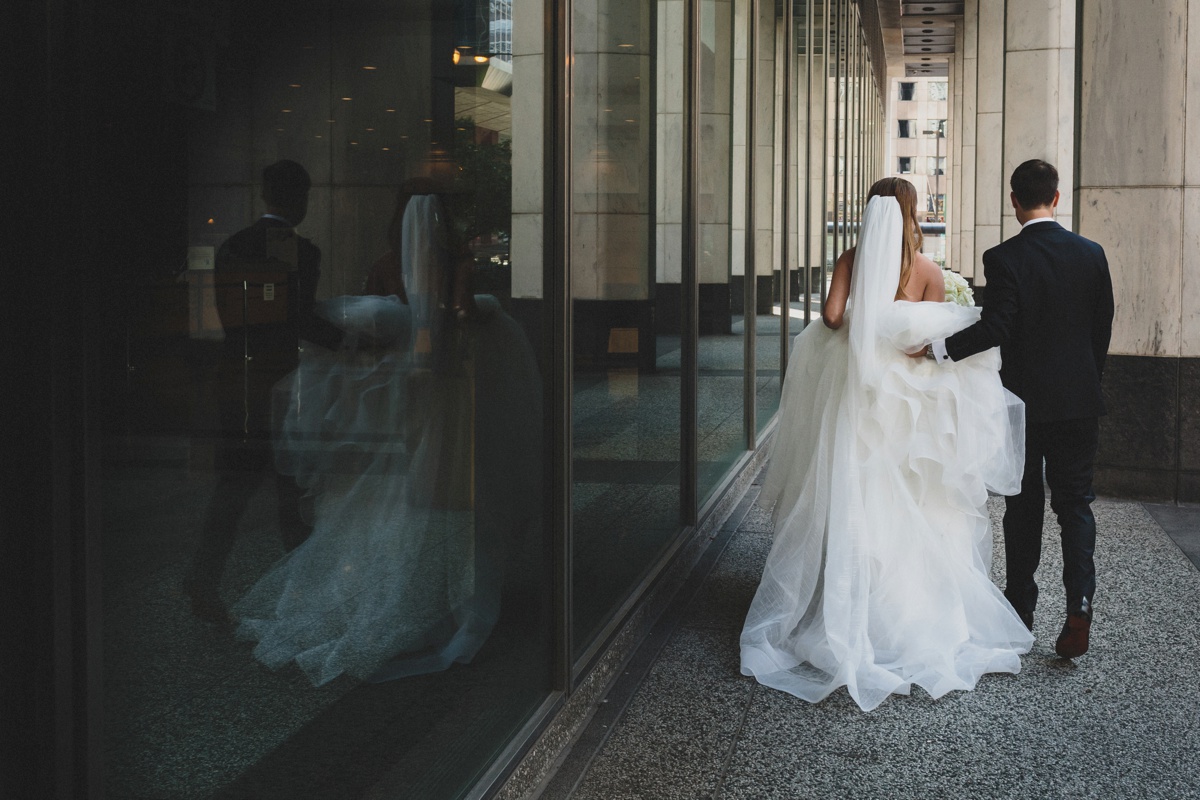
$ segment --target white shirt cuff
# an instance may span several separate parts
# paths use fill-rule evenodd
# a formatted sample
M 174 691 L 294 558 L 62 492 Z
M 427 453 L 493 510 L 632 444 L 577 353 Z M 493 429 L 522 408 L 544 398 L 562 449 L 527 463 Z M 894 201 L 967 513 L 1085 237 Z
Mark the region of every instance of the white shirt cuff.
M 930 346 L 934 354 L 936 362 L 940 364 L 952 362 L 946 350 L 945 339 L 940 339 L 931 343 Z

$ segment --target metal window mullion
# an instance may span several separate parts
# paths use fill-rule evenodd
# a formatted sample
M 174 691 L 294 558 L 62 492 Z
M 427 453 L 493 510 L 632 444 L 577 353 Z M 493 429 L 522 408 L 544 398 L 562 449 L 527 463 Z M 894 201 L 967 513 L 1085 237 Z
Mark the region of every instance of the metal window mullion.
M 744 274 L 744 306 L 743 310 L 744 328 L 744 383 L 743 400 L 746 449 L 753 450 L 757 447 L 756 395 L 757 377 L 756 348 L 757 290 L 755 192 L 755 181 L 757 145 L 758 97 L 759 21 L 760 7 L 759 0 L 748 0 L 746 39 L 748 51 L 746 60 L 747 104 L 746 131 L 745 209 Z
M 543 335 L 551 350 L 551 374 L 545 389 L 544 441 L 551 442 L 550 467 L 544 510 L 552 535 L 553 602 L 555 631 L 558 639 L 554 654 L 553 674 L 556 688 L 569 692 L 574 689 L 572 654 L 574 650 L 573 607 L 572 446 L 573 339 L 569 209 L 571 196 L 573 43 L 573 4 L 569 2 L 546 2 L 544 17 L 544 39 L 548 56 L 544 101 L 543 150 L 543 249 L 550 267 L 543 272 Z
M 700 146 L 700 0 L 686 0 L 684 26 L 684 113 L 682 203 L 681 313 L 683 328 L 681 332 L 681 469 L 680 520 L 686 526 L 696 524 L 698 492 L 698 343 L 699 309 L 698 261 L 701 251 L 699 244 L 699 189 L 698 185 Z
M 790 325 L 790 259 L 791 251 L 790 240 L 793 227 L 790 219 L 792 182 L 791 177 L 791 156 L 793 133 L 791 93 L 793 83 L 792 74 L 794 54 L 794 34 L 793 29 L 794 15 L 793 0 L 783 0 L 783 76 L 781 120 L 782 127 L 781 222 L 780 284 L 779 288 L 780 308 L 780 343 L 779 367 L 781 386 L 785 377 L 789 353 Z

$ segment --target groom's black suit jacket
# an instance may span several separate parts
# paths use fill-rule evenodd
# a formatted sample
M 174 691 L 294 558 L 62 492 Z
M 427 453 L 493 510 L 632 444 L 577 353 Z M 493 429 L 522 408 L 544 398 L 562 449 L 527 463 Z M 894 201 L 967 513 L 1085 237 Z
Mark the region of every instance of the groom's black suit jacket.
M 986 287 L 981 300 L 981 321 L 946 339 L 946 352 L 954 362 L 999 345 L 1002 357 L 1001 378 L 1004 385 L 1025 402 L 1027 422 L 1037 423 L 1098 417 L 1106 413 L 1100 385 L 1109 344 L 1114 306 L 1111 279 L 1102 246 L 1061 227 L 1056 221 L 1029 224 L 1017 235 L 983 253 Z

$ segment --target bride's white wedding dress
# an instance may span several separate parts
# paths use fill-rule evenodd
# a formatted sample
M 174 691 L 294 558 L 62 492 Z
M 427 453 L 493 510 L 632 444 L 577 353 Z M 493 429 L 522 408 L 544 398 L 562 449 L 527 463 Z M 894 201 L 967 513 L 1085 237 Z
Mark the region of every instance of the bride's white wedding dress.
M 780 423 L 760 502 L 774 507 L 775 539 L 741 636 L 741 671 L 765 684 L 815 703 L 842 685 L 865 711 L 874 708 L 891 693 L 907 694 L 915 683 L 937 698 L 949 691 L 972 689 L 983 672 L 1017 672 L 1034 638 L 989 578 L 992 539 L 986 503 L 988 490 L 1005 495 L 1018 492 L 1023 464 L 1023 404 L 1000 385 L 998 349 L 946 366 L 904 355 L 977 321 L 980 310 L 946 303 L 893 301 L 901 262 L 902 216 L 895 198 L 875 197 L 868 204 L 854 261 L 846 322 L 838 331 L 812 324 L 795 339 L 779 410 Z

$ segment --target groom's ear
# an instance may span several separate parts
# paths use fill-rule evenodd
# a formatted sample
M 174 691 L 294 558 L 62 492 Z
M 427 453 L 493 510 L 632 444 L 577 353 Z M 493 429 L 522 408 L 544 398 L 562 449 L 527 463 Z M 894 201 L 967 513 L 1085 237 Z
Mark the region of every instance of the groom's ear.
M 1060 197 L 1060 192 L 1056 189 L 1053 199 L 1051 203 L 1051 208 L 1056 208 L 1058 204 Z
M 1022 210 L 1020 205 L 1017 199 L 1015 192 L 1010 192 L 1010 200 L 1012 207 L 1016 210 Z

